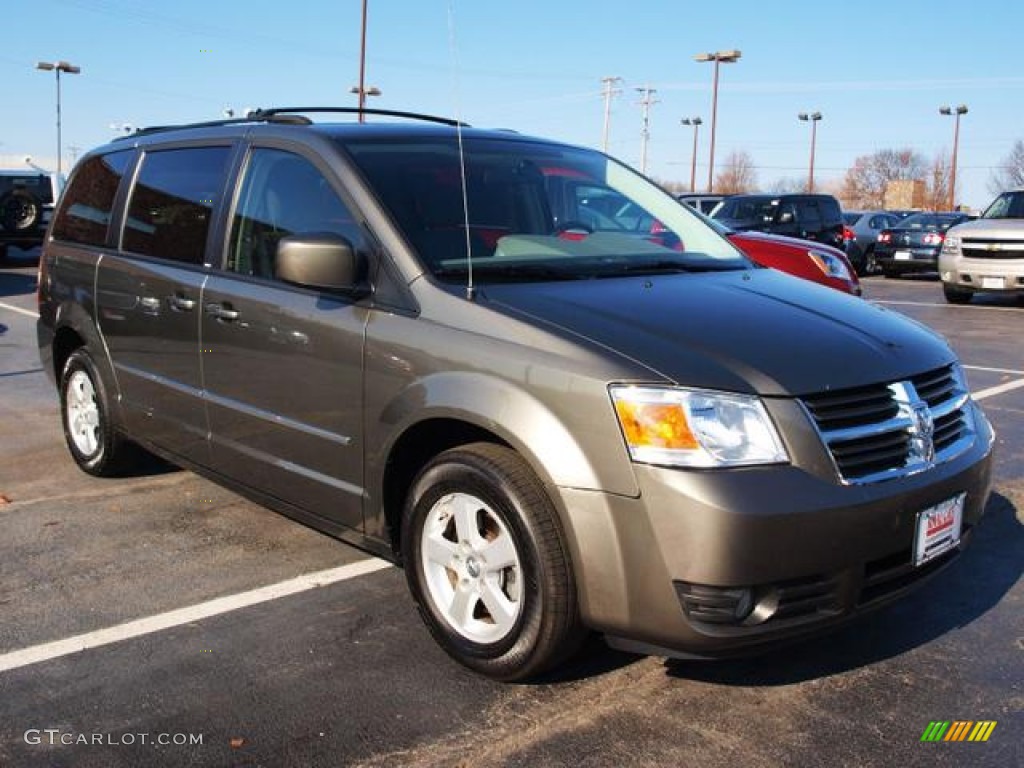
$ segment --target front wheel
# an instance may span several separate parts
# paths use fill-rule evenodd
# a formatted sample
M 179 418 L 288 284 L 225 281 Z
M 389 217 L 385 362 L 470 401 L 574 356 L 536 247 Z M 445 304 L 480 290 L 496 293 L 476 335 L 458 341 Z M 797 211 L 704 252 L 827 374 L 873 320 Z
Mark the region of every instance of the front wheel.
M 944 283 L 943 288 L 944 297 L 948 303 L 961 305 L 970 303 L 973 293 L 968 290 L 963 290 L 956 288 Z
M 64 367 L 60 382 L 60 394 L 63 428 L 68 447 L 76 463 L 83 471 L 96 476 L 116 475 L 128 467 L 136 455 L 133 445 L 125 442 L 112 426 L 110 415 L 110 402 L 93 360 L 83 347 L 70 354 Z
M 573 652 L 582 638 L 573 570 L 558 516 L 542 484 L 521 457 L 504 446 L 480 443 L 445 451 L 429 463 L 416 478 L 406 503 L 402 534 L 404 564 L 409 587 L 430 632 L 446 652 L 463 665 L 493 679 L 511 681 L 537 677 Z

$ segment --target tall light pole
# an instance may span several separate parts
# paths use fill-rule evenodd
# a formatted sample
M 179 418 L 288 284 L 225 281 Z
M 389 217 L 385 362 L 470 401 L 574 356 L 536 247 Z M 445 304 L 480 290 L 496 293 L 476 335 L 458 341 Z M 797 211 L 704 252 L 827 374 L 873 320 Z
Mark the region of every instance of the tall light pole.
M 635 88 L 635 90 L 642 94 L 640 102 L 642 109 L 641 159 L 640 164 L 641 173 L 646 173 L 647 159 L 647 149 L 649 138 L 650 107 L 658 102 L 651 97 L 657 90 L 648 85 Z
M 690 192 L 694 194 L 695 190 L 696 160 L 698 141 L 698 135 L 699 127 L 703 122 L 700 117 L 693 117 L 691 118 L 684 118 L 680 121 L 682 125 L 689 126 L 693 125 L 693 146 L 691 160 Z
M 621 93 L 621 89 L 616 86 L 622 82 L 622 77 L 605 77 L 601 80 L 603 87 L 604 109 L 603 135 L 602 145 L 603 151 L 607 154 L 608 148 L 611 106 L 611 99 L 615 96 Z
M 714 159 L 717 116 L 717 108 L 719 73 L 719 64 L 724 63 L 736 63 L 741 57 L 741 50 L 727 50 L 710 53 L 702 53 L 695 56 L 694 60 L 701 63 L 714 62 L 712 112 L 710 134 L 710 148 L 707 190 L 709 194 L 713 192 Z
M 798 113 L 798 119 L 802 121 L 806 121 L 811 123 L 811 141 L 808 184 L 808 193 L 814 193 L 814 172 L 816 139 L 816 130 L 817 122 L 821 120 L 823 116 L 820 112 L 814 112 L 812 113 Z
M 967 114 L 969 110 L 966 105 L 961 104 L 954 108 L 947 106 L 940 107 L 939 111 L 940 115 L 955 116 L 954 141 L 952 155 L 948 211 L 954 210 L 955 202 L 955 192 L 958 150 L 959 128 L 961 115 Z
M 375 87 L 366 88 L 365 79 L 367 13 L 367 6 L 368 0 L 362 0 L 360 56 L 359 79 L 358 85 L 350 89 L 350 92 L 358 95 L 358 121 L 361 123 L 365 122 L 364 110 L 367 96 L 377 96 L 381 95 L 380 89 Z
M 36 69 L 46 71 L 54 71 L 56 75 L 56 117 L 57 139 L 57 175 L 58 185 L 62 184 L 62 169 L 61 112 L 61 97 L 60 76 L 62 72 L 70 74 L 80 74 L 81 68 L 63 60 L 57 62 L 37 62 Z

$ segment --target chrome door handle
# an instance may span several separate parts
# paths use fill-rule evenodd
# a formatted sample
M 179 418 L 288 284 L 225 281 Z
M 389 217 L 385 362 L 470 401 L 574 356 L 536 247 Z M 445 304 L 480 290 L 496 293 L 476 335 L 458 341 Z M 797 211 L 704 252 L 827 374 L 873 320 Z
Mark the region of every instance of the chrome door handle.
M 190 311 L 194 309 L 196 305 L 196 301 L 182 296 L 176 295 L 169 297 L 169 304 L 173 309 L 181 311 Z
M 239 317 L 240 313 L 223 305 L 216 303 L 208 303 L 205 308 L 206 313 L 221 320 L 230 321 L 234 321 Z

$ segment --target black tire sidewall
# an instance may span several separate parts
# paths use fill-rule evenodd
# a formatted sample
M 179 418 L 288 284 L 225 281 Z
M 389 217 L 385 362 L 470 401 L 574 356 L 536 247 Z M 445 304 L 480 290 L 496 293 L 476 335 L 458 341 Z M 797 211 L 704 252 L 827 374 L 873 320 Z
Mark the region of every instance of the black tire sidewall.
M 60 382 L 60 400 L 62 425 L 69 450 L 78 466 L 89 474 L 100 475 L 105 472 L 113 447 L 113 435 L 109 419 L 109 407 L 103 382 L 90 355 L 83 349 L 78 349 L 70 355 L 64 367 Z M 99 444 L 95 453 L 87 456 L 80 451 L 72 437 L 68 411 L 68 387 L 71 377 L 78 371 L 84 372 L 89 378 L 92 384 L 98 409 L 99 427 Z
M 508 480 L 492 465 L 468 453 L 448 453 L 428 465 L 414 484 L 407 503 L 402 535 L 404 565 L 409 586 L 424 620 L 435 639 L 444 650 L 466 666 L 489 676 L 501 678 L 505 673 L 526 666 L 541 633 L 547 588 L 543 566 L 530 514 Z M 434 604 L 426 585 L 420 556 L 422 532 L 428 513 L 441 497 L 456 492 L 472 494 L 486 503 L 502 520 L 513 537 L 522 570 L 521 609 L 514 628 L 505 638 L 490 644 L 477 643 L 466 638 L 453 629 Z
M 27 232 L 36 228 L 40 220 L 42 209 L 41 202 L 33 195 L 23 190 L 17 189 L 0 198 L 0 223 L 8 232 Z M 8 215 L 8 207 L 13 204 L 26 205 L 32 207 L 32 216 L 26 223 L 19 226 L 18 220 Z

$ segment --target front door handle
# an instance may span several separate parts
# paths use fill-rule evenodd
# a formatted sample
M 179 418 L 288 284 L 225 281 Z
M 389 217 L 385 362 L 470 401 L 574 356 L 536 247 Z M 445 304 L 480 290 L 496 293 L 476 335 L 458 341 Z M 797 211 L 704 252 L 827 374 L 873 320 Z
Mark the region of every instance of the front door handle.
M 195 300 L 179 295 L 175 295 L 168 298 L 171 308 L 180 311 L 190 311 L 194 309 L 196 305 Z
M 236 310 L 224 305 L 216 303 L 210 303 L 205 306 L 206 313 L 220 320 L 229 321 L 233 321 L 237 319 L 240 313 Z

